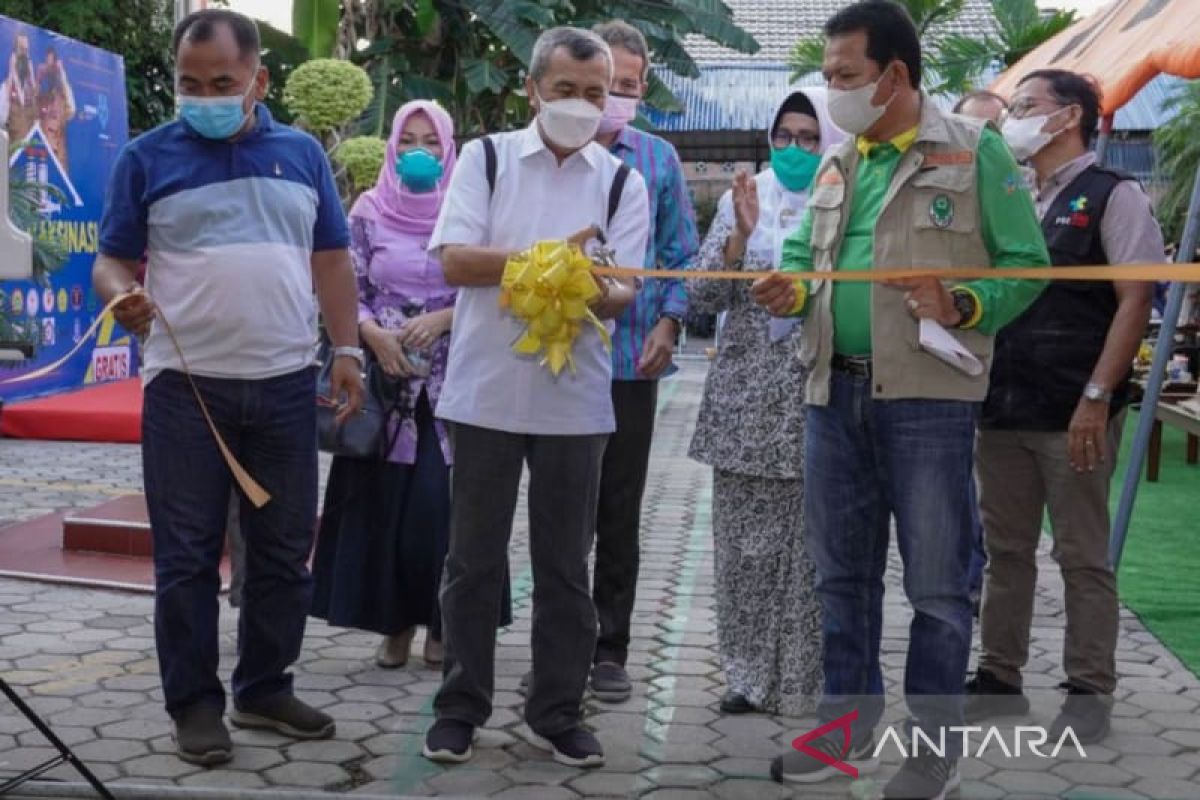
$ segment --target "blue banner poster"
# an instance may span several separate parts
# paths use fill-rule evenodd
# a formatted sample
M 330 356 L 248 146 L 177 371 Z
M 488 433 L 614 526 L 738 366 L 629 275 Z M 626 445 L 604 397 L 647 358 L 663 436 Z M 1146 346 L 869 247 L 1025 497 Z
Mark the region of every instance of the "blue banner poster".
M 17 192 L 30 199 L 25 206 L 35 211 L 30 233 L 58 257 L 36 259 L 31 279 L 0 282 L 0 340 L 21 341 L 34 345 L 35 357 L 20 363 L 0 362 L 0 381 L 37 369 L 66 355 L 91 325 L 101 307 L 91 288 L 91 270 L 98 247 L 98 233 L 107 178 L 128 133 L 123 57 L 0 15 L 0 121 L 9 137 L 8 165 L 10 198 Z M 109 319 L 102 326 L 97 337 L 55 372 L 26 382 L 0 384 L 0 399 L 6 402 L 129 377 L 137 373 L 136 341 Z

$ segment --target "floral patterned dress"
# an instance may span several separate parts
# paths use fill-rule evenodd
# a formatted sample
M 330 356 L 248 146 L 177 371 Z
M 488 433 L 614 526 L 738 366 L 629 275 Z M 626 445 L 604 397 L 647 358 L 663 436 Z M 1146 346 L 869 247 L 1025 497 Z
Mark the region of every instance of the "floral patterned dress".
M 803 538 L 804 387 L 806 376 L 799 359 L 800 333 L 797 325 L 773 319 L 750 299 L 748 281 L 698 280 L 691 282 L 689 306 L 703 313 L 726 312 L 717 355 L 710 369 L 689 456 L 714 468 L 713 522 L 719 650 L 728 686 L 765 712 L 801 717 L 813 711 L 822 691 L 821 611 L 815 593 L 814 569 Z M 798 224 L 804 197 L 784 192 L 769 171 L 756 176 L 760 200 L 760 222 L 744 256 L 746 270 L 774 269 L 781 240 Z M 692 268 L 705 271 L 724 269 L 722 250 L 735 224 L 731 196 L 726 193 Z

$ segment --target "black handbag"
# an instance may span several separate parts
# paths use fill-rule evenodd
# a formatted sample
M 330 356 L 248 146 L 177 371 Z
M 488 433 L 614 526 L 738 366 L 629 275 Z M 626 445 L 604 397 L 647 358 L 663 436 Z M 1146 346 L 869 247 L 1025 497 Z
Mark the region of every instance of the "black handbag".
M 364 400 L 361 412 L 352 416 L 339 425 L 336 420 L 337 409 L 332 402 L 331 390 L 332 346 L 327 342 L 322 342 L 318 355 L 317 398 L 317 428 L 319 449 L 337 456 L 360 459 L 381 460 L 390 452 L 400 432 L 400 424 L 390 436 L 387 422 L 393 413 L 403 408 L 405 382 L 403 378 L 393 379 L 384 372 L 370 351 L 366 351 L 364 370 Z

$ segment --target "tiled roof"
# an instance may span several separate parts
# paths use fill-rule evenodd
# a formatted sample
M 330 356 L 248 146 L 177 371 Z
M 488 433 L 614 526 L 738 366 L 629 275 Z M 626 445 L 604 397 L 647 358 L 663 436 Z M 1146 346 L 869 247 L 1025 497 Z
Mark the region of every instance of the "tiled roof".
M 784 63 L 797 41 L 819 34 L 826 20 L 841 8 L 849 4 L 851 0 L 723 0 L 734 11 L 734 21 L 758 40 L 761 48 L 755 55 L 749 55 L 728 49 L 700 36 L 690 36 L 684 41 L 685 48 L 696 62 L 758 61 Z M 967 0 L 964 10 L 956 19 L 943 27 L 942 31 L 972 36 L 993 32 L 996 27 L 989 0 Z

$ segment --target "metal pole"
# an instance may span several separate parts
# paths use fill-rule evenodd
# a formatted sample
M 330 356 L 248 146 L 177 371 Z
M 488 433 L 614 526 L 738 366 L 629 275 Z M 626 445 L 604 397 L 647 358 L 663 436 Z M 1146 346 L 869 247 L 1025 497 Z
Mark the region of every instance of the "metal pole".
M 1104 166 L 1106 162 L 1107 153 L 1114 125 L 1114 115 L 1110 114 L 1102 118 L 1100 132 L 1096 148 L 1096 154 L 1097 162 L 1100 166 Z
M 1114 571 L 1118 569 L 1125 543 L 1153 426 L 1166 368 L 1172 352 L 1175 332 L 1182 307 L 1186 285 L 1176 281 L 1171 286 L 1161 325 L 1132 448 L 1127 466 L 1120 499 L 1111 534 L 1109 559 Z M 1176 263 L 1188 263 L 1192 261 L 1200 238 L 1200 170 L 1197 169 L 1182 239 L 1176 257 Z

